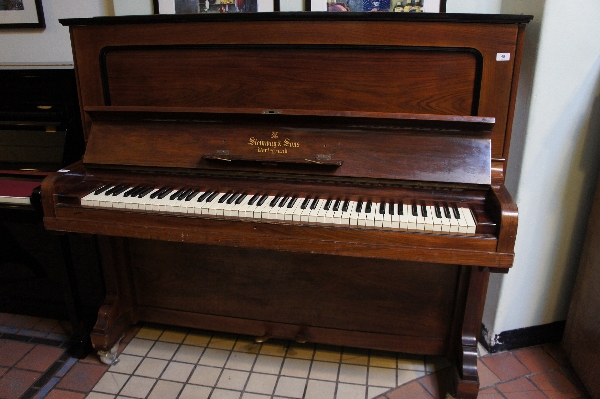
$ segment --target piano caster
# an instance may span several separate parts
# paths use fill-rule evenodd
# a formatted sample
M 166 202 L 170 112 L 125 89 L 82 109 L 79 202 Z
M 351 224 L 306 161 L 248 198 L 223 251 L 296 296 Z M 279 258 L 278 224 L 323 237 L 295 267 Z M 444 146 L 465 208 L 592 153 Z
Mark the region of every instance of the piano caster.
M 118 350 L 121 340 L 124 337 L 121 337 L 111 349 L 107 351 L 101 350 L 100 349 L 97 353 L 101 362 L 108 365 L 114 365 L 118 363 L 120 359 L 118 357 Z
M 254 341 L 257 343 L 263 343 L 267 341 L 271 338 L 271 334 L 267 332 L 263 336 L 257 337 L 256 337 Z
M 296 343 L 303 344 L 307 343 L 306 337 L 301 333 L 299 333 L 294 339 Z

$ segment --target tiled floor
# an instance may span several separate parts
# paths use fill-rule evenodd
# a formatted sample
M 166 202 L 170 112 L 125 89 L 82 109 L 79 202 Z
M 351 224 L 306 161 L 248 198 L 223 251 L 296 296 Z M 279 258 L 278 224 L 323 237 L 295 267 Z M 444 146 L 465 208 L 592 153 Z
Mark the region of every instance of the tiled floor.
M 321 399 L 389 399 L 410 398 L 421 399 L 444 398 L 451 389 L 451 369 L 444 358 L 415 356 L 384 352 L 275 341 L 257 344 L 249 337 L 161 326 L 148 325 L 132 329 L 120 345 L 119 363 L 111 366 L 103 365 L 94 355 L 80 361 L 69 357 L 65 349 L 68 332 L 64 332 L 65 325 L 55 321 L 0 313 L 0 399 L 40 398 L 59 399 L 119 399 L 123 398 L 176 399 L 286 399 L 290 398 Z M 567 399 L 586 398 L 558 345 L 544 345 L 491 355 L 483 354 L 479 361 L 481 384 L 480 399 L 526 399 L 546 398 Z

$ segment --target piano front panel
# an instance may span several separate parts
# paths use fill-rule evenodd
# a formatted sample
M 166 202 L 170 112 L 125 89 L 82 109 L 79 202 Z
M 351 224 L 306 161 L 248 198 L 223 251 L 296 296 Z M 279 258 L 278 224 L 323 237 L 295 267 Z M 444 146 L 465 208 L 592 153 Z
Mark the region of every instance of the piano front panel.
M 442 115 L 477 115 L 479 88 L 482 70 L 482 57 L 476 50 L 465 48 L 407 47 L 395 46 L 261 45 L 207 45 L 203 46 L 138 46 L 108 47 L 103 49 L 102 58 L 104 97 L 106 105 L 181 107 L 227 107 L 276 109 L 285 106 L 285 108 L 375 112 L 437 114 Z M 162 83 L 168 74 L 170 82 L 168 87 Z M 444 65 L 444 73 L 440 73 L 439 65 Z M 131 71 L 136 71 L 135 78 L 131 77 Z M 444 91 L 435 90 L 443 85 Z
M 134 297 L 138 307 L 162 312 L 181 312 L 215 316 L 249 322 L 264 330 L 271 324 L 284 324 L 297 326 L 291 331 L 302 331 L 306 338 L 311 338 L 312 329 L 330 329 L 389 335 L 429 341 L 425 350 L 443 355 L 452 320 L 454 304 L 445 298 L 455 298 L 459 276 L 459 269 L 436 264 L 389 261 L 370 262 L 364 259 L 334 256 L 320 256 L 238 248 L 230 248 L 132 239 L 128 245 L 133 273 Z M 368 345 L 377 348 L 377 339 Z M 277 245 L 277 237 L 272 237 L 273 244 Z M 388 317 L 398 313 L 401 317 Z

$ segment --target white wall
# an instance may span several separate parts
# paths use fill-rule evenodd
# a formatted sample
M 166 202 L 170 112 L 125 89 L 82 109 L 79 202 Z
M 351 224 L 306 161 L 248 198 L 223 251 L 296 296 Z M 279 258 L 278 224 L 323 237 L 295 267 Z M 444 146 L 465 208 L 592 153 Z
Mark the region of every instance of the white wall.
M 494 338 L 500 332 L 549 323 L 566 319 L 573 284 L 577 269 L 600 160 L 600 2 L 596 0 L 581 0 L 569 7 L 561 0 L 502 0 L 501 13 L 533 14 L 535 19 L 528 27 L 506 184 L 519 206 L 519 226 L 515 250 L 515 264 L 507 276 L 496 275 L 492 278 L 483 322 L 490 331 L 488 342 L 494 344 Z
M 42 0 L 46 29 L 0 29 L 0 66 L 4 65 L 57 64 L 67 64 L 72 65 L 73 61 L 71 50 L 68 28 L 61 25 L 57 19 L 101 16 L 112 15 L 112 0 Z

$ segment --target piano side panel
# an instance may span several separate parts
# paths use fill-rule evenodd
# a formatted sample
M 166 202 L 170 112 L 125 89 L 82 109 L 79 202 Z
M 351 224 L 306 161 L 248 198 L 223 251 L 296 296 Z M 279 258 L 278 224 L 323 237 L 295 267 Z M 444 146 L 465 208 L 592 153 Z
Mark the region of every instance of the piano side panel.
M 387 261 L 371 261 L 363 259 L 216 247 L 131 239 L 129 245 L 131 266 L 134 278 L 136 306 L 146 309 L 145 313 L 169 311 L 186 312 L 268 323 L 292 324 L 301 327 L 310 335 L 311 328 L 330 329 L 418 338 L 444 343 L 448 337 L 454 311 L 454 302 L 448 298 L 455 298 L 460 267 Z M 236 331 L 248 334 L 252 331 Z M 203 328 L 217 327 L 198 325 Z
M 104 96 L 109 105 L 183 107 L 226 107 L 275 109 L 284 108 L 352 111 L 357 110 L 376 112 L 436 114 L 441 115 L 472 115 L 477 104 L 482 63 L 481 56 L 472 49 L 441 48 L 429 47 L 420 48 L 389 46 L 348 46 L 238 45 L 205 46 L 168 46 L 108 47 L 103 50 Z M 165 76 L 169 76 L 169 86 L 164 85 Z M 441 73 L 439 65 L 445 65 Z M 436 90 L 443 85 L 444 91 Z

